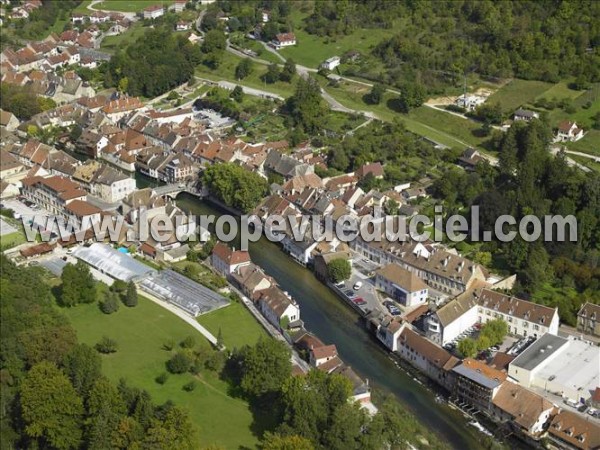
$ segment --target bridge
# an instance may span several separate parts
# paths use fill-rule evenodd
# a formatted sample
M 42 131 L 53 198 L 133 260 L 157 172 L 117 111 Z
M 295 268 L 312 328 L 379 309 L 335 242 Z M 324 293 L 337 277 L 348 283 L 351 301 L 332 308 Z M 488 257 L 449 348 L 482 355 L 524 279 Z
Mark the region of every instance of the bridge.
M 197 188 L 195 184 L 173 183 L 152 188 L 156 194 L 162 196 L 168 196 L 174 198 L 179 194 L 183 192 L 199 197 L 203 197 L 208 194 L 202 190 Z

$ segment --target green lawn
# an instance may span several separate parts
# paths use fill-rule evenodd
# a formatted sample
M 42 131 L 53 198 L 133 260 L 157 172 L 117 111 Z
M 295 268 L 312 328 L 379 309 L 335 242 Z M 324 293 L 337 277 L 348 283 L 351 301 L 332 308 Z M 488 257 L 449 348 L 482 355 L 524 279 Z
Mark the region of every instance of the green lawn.
M 540 99 L 542 98 L 550 100 L 554 98 L 560 100 L 566 98 L 575 99 L 584 93 L 586 91 L 573 90 L 568 87 L 568 81 L 563 81 L 556 84 L 535 98 Z
M 503 110 L 509 113 L 513 112 L 521 106 L 525 104 L 530 103 L 541 94 L 552 88 L 552 84 L 546 82 L 514 79 L 498 90 L 488 98 L 487 103 L 500 103 Z
M 105 0 L 100 3 L 93 6 L 96 9 L 124 12 L 138 12 L 149 6 L 156 5 L 160 5 L 167 6 L 172 3 L 172 0 Z
M 0 248 L 5 249 L 9 249 L 26 242 L 26 238 L 21 231 L 17 231 L 0 237 Z
M 155 378 L 165 370 L 165 363 L 171 354 L 161 347 L 169 340 L 179 342 L 189 335 L 194 335 L 199 345 L 209 345 L 198 332 L 176 316 L 147 299 L 141 297 L 138 306 L 134 308 L 121 307 L 117 313 L 110 315 L 102 314 L 96 304 L 78 306 L 70 309 L 61 309 L 69 318 L 77 332 L 79 341 L 93 346 L 105 335 L 116 340 L 118 344 L 118 351 L 110 356 L 103 355 L 103 372 L 114 382 L 124 377 L 131 385 L 148 390 L 155 402 L 163 403 L 169 400 L 187 409 L 199 432 L 200 445 L 205 446 L 212 444 L 226 448 L 255 447 L 258 440 L 250 429 L 256 427 L 248 404 L 244 401 L 227 395 L 228 386 L 213 373 L 205 370 L 197 380 L 198 385 L 193 392 L 184 392 L 181 387 L 195 378 L 190 374 L 170 375 L 165 385 L 156 384 Z
M 595 171 L 600 172 L 600 163 L 588 158 L 576 155 L 571 154 L 567 154 L 568 157 L 585 166 Z
M 593 154 L 593 155 L 600 156 L 600 130 L 595 130 L 593 129 L 586 132 L 585 136 L 580 140 L 576 142 L 570 142 L 565 144 L 570 150 Z
M 267 84 L 261 80 L 261 76 L 267 72 L 267 66 L 256 63 L 253 64 L 253 71 L 248 77 L 238 81 L 235 77 L 235 67 L 243 59 L 226 51 L 222 57 L 221 63 L 215 70 L 203 65 L 196 66 L 196 76 L 214 81 L 224 80 L 244 85 L 252 88 L 259 89 L 274 93 L 286 98 L 294 94 L 295 86 L 294 80 L 292 83 L 278 82 L 271 84 Z
M 397 32 L 397 28 L 393 27 L 389 29 L 358 29 L 349 35 L 336 38 L 324 37 L 309 34 L 303 30 L 304 24 L 302 20 L 306 15 L 295 9 L 291 16 L 297 41 L 296 46 L 280 50 L 281 55 L 287 58 L 291 57 L 296 63 L 310 67 L 317 68 L 320 63 L 332 56 L 340 56 L 350 50 L 355 50 L 364 54 L 369 53 L 372 48 L 378 44 L 384 39 L 393 35 Z
M 211 332 L 216 337 L 219 333 L 221 329 L 224 344 L 228 349 L 239 348 L 246 344 L 252 345 L 261 337 L 268 336 L 266 332 L 246 308 L 245 306 L 239 303 L 232 302 L 229 306 L 211 312 L 203 315 L 198 318 L 198 322 Z
M 108 53 L 115 53 L 116 51 L 129 45 L 135 41 L 144 34 L 147 29 L 143 27 L 141 22 L 139 21 L 133 24 L 130 28 L 121 34 L 104 38 L 101 43 L 101 50 L 102 50 Z

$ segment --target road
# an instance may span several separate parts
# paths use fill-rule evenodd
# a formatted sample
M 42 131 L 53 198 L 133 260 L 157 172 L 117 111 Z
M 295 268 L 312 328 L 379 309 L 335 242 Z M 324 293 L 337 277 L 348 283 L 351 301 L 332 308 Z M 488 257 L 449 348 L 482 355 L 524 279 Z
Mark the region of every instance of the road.
M 578 168 L 584 172 L 591 172 L 591 169 L 575 161 L 567 156 L 566 155 L 568 153 L 573 153 L 566 151 L 565 154 L 565 160 L 569 166 Z M 562 150 L 560 147 L 556 146 L 552 146 L 551 148 L 550 146 L 550 153 L 554 155 L 555 156 Z M 576 152 L 573 154 L 577 154 L 580 152 Z M 588 158 L 591 155 L 587 155 Z
M 568 150 L 564 150 L 565 153 L 583 157 L 591 159 L 595 161 L 596 162 L 600 163 L 600 157 L 581 152 Z

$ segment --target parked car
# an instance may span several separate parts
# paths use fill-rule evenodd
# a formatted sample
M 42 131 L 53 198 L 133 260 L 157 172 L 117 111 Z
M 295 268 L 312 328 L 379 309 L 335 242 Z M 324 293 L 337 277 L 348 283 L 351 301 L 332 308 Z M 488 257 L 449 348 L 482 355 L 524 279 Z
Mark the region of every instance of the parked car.
M 354 285 L 354 287 L 353 285 L 354 290 L 358 290 L 359 289 L 363 286 L 363 282 L 361 281 L 357 281 Z
M 356 305 L 357 305 L 361 306 L 367 304 L 367 303 L 362 297 L 358 297 L 352 300 Z
M 356 297 L 356 295 L 353 291 L 349 290 L 348 290 L 344 292 L 346 296 L 350 299 L 352 299 Z
M 339 288 L 341 288 L 345 286 L 345 282 L 344 281 L 340 281 L 342 282 L 335 283 L 335 286 Z

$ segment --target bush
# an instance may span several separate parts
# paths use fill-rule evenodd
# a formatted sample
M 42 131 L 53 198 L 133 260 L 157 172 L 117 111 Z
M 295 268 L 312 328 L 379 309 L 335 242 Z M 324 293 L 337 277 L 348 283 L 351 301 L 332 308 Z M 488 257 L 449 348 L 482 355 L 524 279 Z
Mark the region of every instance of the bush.
M 110 291 L 106 293 L 104 300 L 100 302 L 100 307 L 101 311 L 105 314 L 111 314 L 116 312 L 119 308 L 119 302 L 117 294 Z
M 117 350 L 117 343 L 115 340 L 111 339 L 105 336 L 95 345 L 95 349 L 99 352 L 104 354 L 108 354 L 115 353 Z
M 191 358 L 187 354 L 182 352 L 179 352 L 173 356 L 167 363 L 167 367 L 168 371 L 174 374 L 179 374 L 184 373 L 190 370 L 192 363 Z
M 165 371 L 155 378 L 155 381 L 159 384 L 164 385 L 168 379 L 168 375 Z
M 197 383 L 194 381 L 190 381 L 190 382 L 184 385 L 183 388 L 186 392 L 190 392 L 194 390 L 196 387 Z
M 163 344 L 163 349 L 167 350 L 168 351 L 172 351 L 175 346 L 175 341 L 173 340 L 169 340 Z
M 195 347 L 196 343 L 196 341 L 194 337 L 192 336 L 188 336 L 180 344 L 182 348 L 191 349 Z

